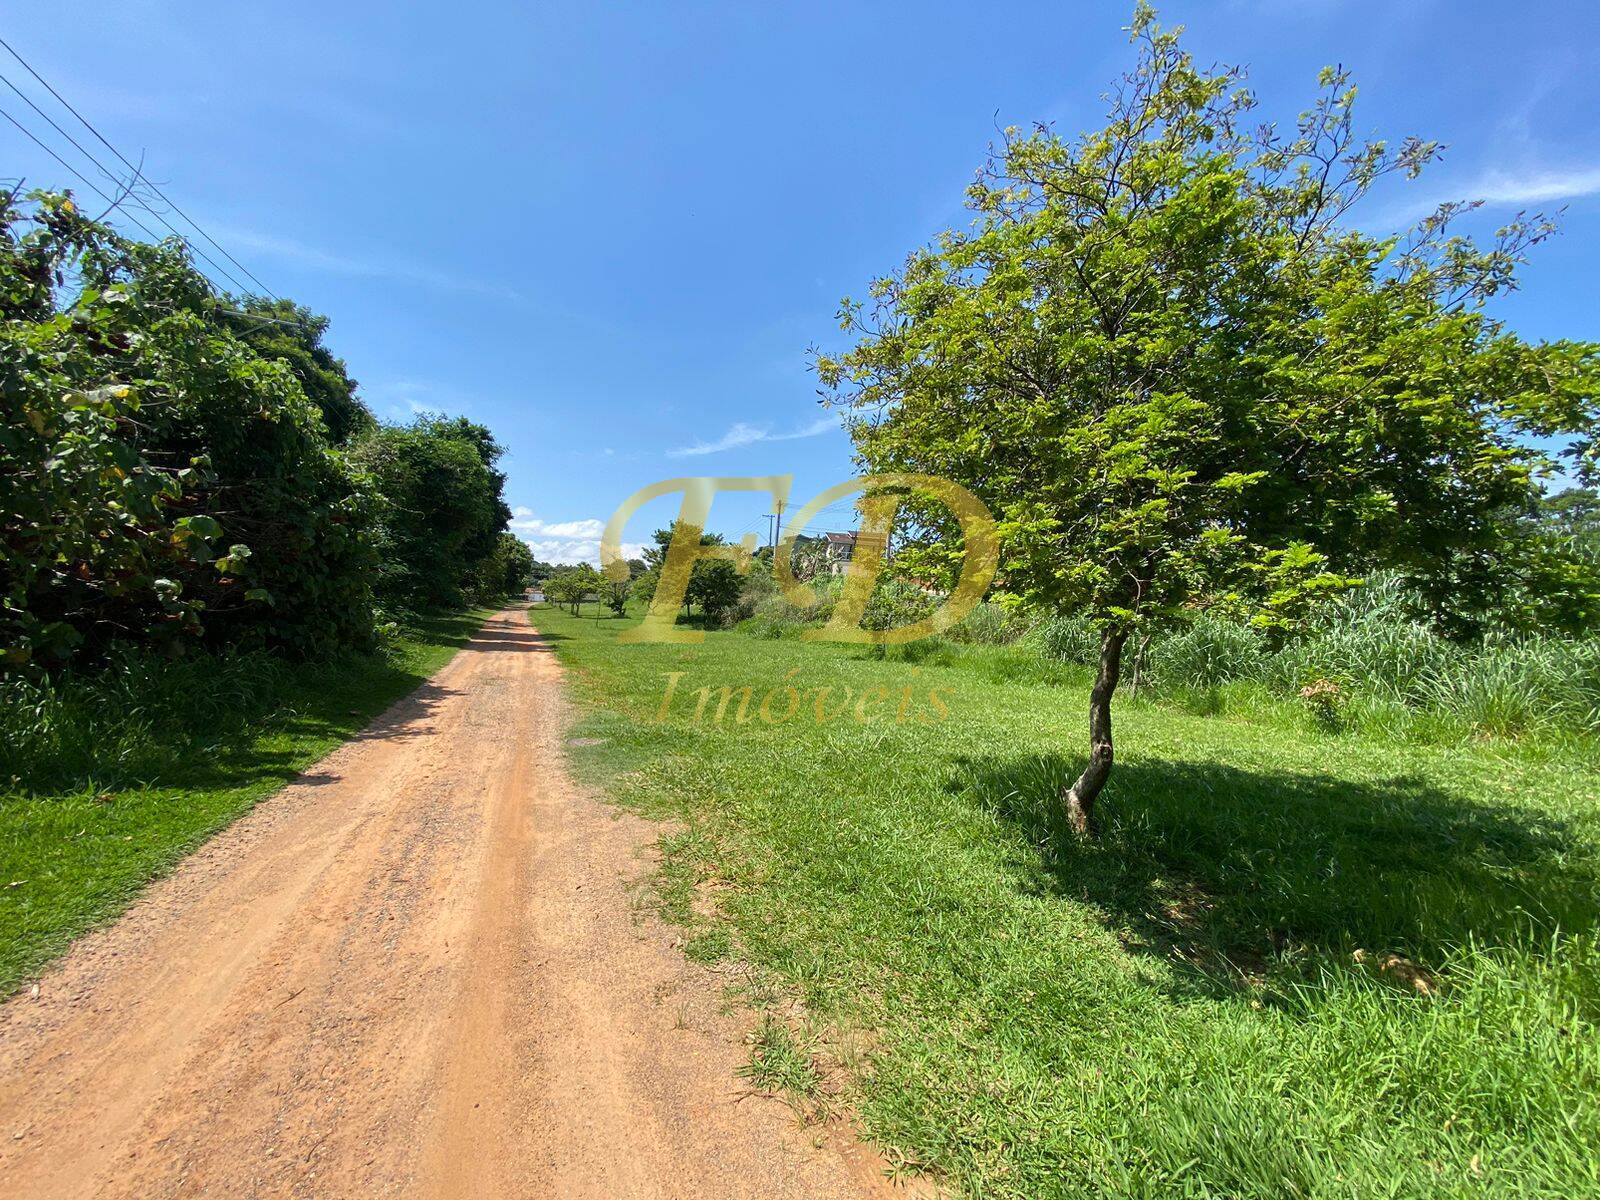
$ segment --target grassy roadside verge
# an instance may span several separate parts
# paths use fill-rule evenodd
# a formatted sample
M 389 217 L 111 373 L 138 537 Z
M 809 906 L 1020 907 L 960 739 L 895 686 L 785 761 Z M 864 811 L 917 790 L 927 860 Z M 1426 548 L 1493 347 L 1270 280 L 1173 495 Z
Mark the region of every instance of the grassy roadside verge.
M 618 646 L 619 622 L 539 608 L 531 615 L 569 665 L 586 712 L 574 766 L 627 805 L 683 823 L 663 844 L 662 896 L 698 958 L 745 960 L 782 990 L 787 1034 L 767 1023 L 752 1072 L 802 1092 L 810 1054 L 864 1044 L 844 1089 L 866 1132 L 909 1168 L 929 1172 L 967 1195 L 1004 1197 L 1563 1196 L 1600 1193 L 1600 944 L 1600 778 L 1580 760 L 1536 747 L 1407 745 L 1130 703 L 1119 708 L 1119 770 L 1106 796 L 1103 840 L 1081 847 L 1054 826 L 1052 798 L 1084 739 L 1083 689 L 1009 678 L 977 653 L 949 666 L 875 660 L 861 649 L 713 634 L 700 646 Z M 760 717 L 788 712 L 787 686 L 803 693 L 794 717 L 769 723 Z M 713 720 L 723 686 L 733 690 L 723 721 Z M 817 721 L 812 696 L 825 685 L 831 692 Z M 713 689 L 697 723 L 694 689 Z
M 213 737 L 198 736 L 193 751 L 133 781 L 106 786 L 80 771 L 61 790 L 0 791 L 0 995 L 6 995 L 66 948 L 73 938 L 120 912 L 144 885 L 341 742 L 444 665 L 492 610 L 476 609 L 416 619 L 387 653 L 280 667 L 268 684 L 251 692 L 248 718 L 216 711 Z

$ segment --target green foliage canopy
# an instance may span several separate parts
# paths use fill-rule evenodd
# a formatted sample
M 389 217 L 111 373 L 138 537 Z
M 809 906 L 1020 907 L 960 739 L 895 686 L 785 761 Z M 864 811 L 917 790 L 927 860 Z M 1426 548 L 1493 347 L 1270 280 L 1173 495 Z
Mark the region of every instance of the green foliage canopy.
M 293 302 L 248 296 L 228 298 L 234 311 L 219 310 L 219 322 L 261 357 L 286 364 L 308 397 L 320 411 L 330 441 L 340 446 L 375 427 L 374 418 L 357 394 L 357 383 L 349 375 L 344 362 L 335 356 L 323 343 L 329 324 L 328 318 Z
M 7 664 L 53 664 L 120 639 L 152 640 L 178 650 L 188 640 L 274 646 L 302 652 L 363 642 L 371 633 L 369 499 L 345 456 L 328 444 L 322 415 L 288 365 L 257 354 L 218 318 L 216 298 L 179 243 L 135 244 L 80 213 L 67 195 L 37 192 L 26 210 L 11 201 L 0 215 L 0 353 L 0 504 L 5 519 L 0 551 L 0 630 Z
M 511 514 L 503 499 L 504 475 L 494 467 L 503 451 L 487 428 L 464 419 L 424 413 L 407 426 L 382 426 L 354 447 L 355 460 L 369 473 L 382 500 L 379 546 L 382 562 L 375 585 L 379 598 L 399 605 L 448 606 L 475 594 L 485 565 L 494 559 Z
M 1109 698 L 1129 631 L 1180 614 L 1200 597 L 1248 606 L 1261 626 L 1286 626 L 1357 573 L 1385 564 L 1403 569 L 1445 619 L 1474 610 L 1501 579 L 1505 511 L 1527 508 L 1550 459 L 1532 440 L 1568 434 L 1576 472 L 1594 469 L 1598 350 L 1592 344 L 1524 342 L 1484 313 L 1483 302 L 1512 287 L 1525 251 L 1552 231 L 1549 221 L 1517 219 L 1483 249 L 1450 229 L 1464 206 L 1448 204 L 1402 237 L 1372 237 L 1343 221 L 1380 178 L 1416 175 L 1438 152 L 1434 142 L 1362 143 L 1353 132 L 1354 91 L 1343 71 L 1324 71 L 1317 99 L 1289 133 L 1252 123 L 1253 99 L 1237 70 L 1203 71 L 1142 4 L 1133 25 L 1139 63 L 1114 92 L 1107 127 L 1070 141 L 1046 127 L 1009 131 L 968 193 L 974 224 L 912 254 L 902 270 L 873 284 L 871 307 L 846 301 L 841 317 L 856 346 L 817 365 L 834 401 L 857 411 L 851 425 L 860 461 L 871 471 L 919 471 L 955 479 L 980 496 L 999 519 L 1004 586 L 1045 610 L 1086 612 L 1102 632 L 1103 654 L 1093 711 L 1095 761 L 1110 765 Z

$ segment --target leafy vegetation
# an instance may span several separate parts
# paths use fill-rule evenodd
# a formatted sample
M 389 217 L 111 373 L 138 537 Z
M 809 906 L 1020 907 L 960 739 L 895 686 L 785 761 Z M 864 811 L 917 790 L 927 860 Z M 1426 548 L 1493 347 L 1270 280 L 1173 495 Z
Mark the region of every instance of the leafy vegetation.
M 428 415 L 401 429 L 375 422 L 343 365 L 323 344 L 327 321 L 288 301 L 217 296 L 178 242 L 139 244 L 82 215 L 68 195 L 40 191 L 0 212 L 0 510 L 0 932 L 0 990 L 7 990 L 89 925 L 114 913 L 138 887 L 414 686 L 475 628 L 483 613 L 443 611 L 520 592 L 536 567 L 529 547 L 508 533 L 497 442 L 482 425 Z
M 872 307 L 846 302 L 841 318 L 858 344 L 817 364 L 837 403 L 868 413 L 851 424 L 859 458 L 870 470 L 932 473 L 965 484 L 1000 520 L 1002 586 L 1026 604 L 1089 619 L 1098 639 L 1087 765 L 1061 796 L 1069 820 L 1084 833 L 1112 765 L 1111 705 L 1129 638 L 1182 617 L 1196 602 L 1237 608 L 1266 631 L 1292 629 L 1318 600 L 1383 565 L 1401 570 L 1426 598 L 1435 621 L 1455 633 L 1469 632 L 1491 596 L 1520 567 L 1558 585 L 1567 609 L 1590 610 L 1597 583 L 1555 543 L 1519 537 L 1508 515 L 1533 509 L 1550 458 L 1536 440 L 1563 434 L 1579 475 L 1594 467 L 1600 347 L 1584 343 L 1527 343 L 1485 313 L 1483 304 L 1513 286 L 1526 251 L 1553 231 L 1549 221 L 1516 219 L 1482 249 L 1454 230 L 1462 205 L 1447 205 L 1399 238 L 1369 237 L 1345 217 L 1386 176 L 1417 176 L 1438 154 L 1436 143 L 1360 141 L 1347 74 L 1332 68 L 1291 132 L 1259 123 L 1240 71 L 1200 69 L 1143 3 L 1132 24 L 1139 62 L 1114 90 L 1108 125 L 1072 141 L 1047 128 L 1009 131 L 969 192 L 973 228 L 947 234 L 872 287 Z M 946 536 L 902 553 L 932 577 L 960 559 L 960 539 Z M 948 521 L 919 512 L 936 534 Z
M 530 615 L 566 661 L 587 710 L 574 763 L 624 802 L 675 822 L 662 840 L 661 898 L 697 957 L 742 959 L 781 1003 L 758 1030 L 749 1077 L 808 1104 L 815 1057 L 849 1066 L 845 1098 L 897 1166 L 929 1173 L 961 1194 L 990 1197 L 1571 1196 L 1596 1192 L 1600 1072 L 1600 803 L 1591 756 L 1533 741 L 1400 744 L 1388 731 L 1323 733 L 1301 706 L 1205 718 L 1143 693 L 1122 705 L 1127 748 L 1093 842 L 1072 835 L 1057 800 L 1079 768 L 1056 751 L 1064 731 L 1079 722 L 1084 669 L 1040 655 L 1037 632 L 1007 645 L 939 643 L 915 660 L 862 648 L 711 632 L 700 646 L 614 644 L 631 620 L 580 620 L 541 606 Z M 856 721 L 855 699 L 940 689 L 950 715 L 898 718 L 893 702 Z M 745 717 L 694 707 L 697 688 L 752 690 Z M 659 721 L 668 676 L 678 671 L 677 700 Z M 785 687 L 803 693 L 796 715 L 783 721 Z
M 365 579 L 374 559 L 360 532 L 371 505 L 349 463 L 326 440 L 319 410 L 284 363 L 262 358 L 212 319 L 218 301 L 178 247 L 131 243 L 83 217 L 64 195 L 40 195 L 29 219 L 10 207 L 0 217 L 1 390 L 6 409 L 0 431 L 0 501 L 6 514 L 0 553 L 0 629 L 8 665 L 52 665 L 125 639 L 177 647 L 187 640 L 262 645 L 305 652 L 361 643 L 371 635 L 372 615 Z
M 684 595 L 684 612 L 691 616 L 698 605 L 702 622 L 716 627 L 726 622 L 737 606 L 746 587 L 743 577 L 733 562 L 725 558 L 710 557 L 697 560 L 692 567 Z M 653 531 L 651 544 L 644 548 L 641 570 L 634 575 L 630 596 L 647 602 L 654 596 L 671 542 L 682 527 L 684 537 L 698 540 L 701 546 L 720 546 L 725 544 L 722 536 L 674 521 L 670 527 Z
M 37 192 L 24 204 L 9 195 L 0 217 L 0 506 L 6 515 L 0 539 L 0 669 L 51 670 L 75 659 L 94 661 L 123 644 L 154 645 L 173 655 L 191 646 L 257 648 L 308 656 L 374 645 L 379 599 L 392 611 L 503 595 L 532 557 L 507 558 L 499 447 L 487 429 L 463 420 L 426 417 L 403 429 L 381 426 L 368 414 L 342 364 L 322 344 L 327 321 L 290 303 L 216 296 L 177 241 L 151 245 L 131 241 L 83 215 L 65 194 Z
M 545 596 L 554 602 L 567 605 L 573 615 L 577 615 L 584 600 L 599 593 L 605 582 L 600 574 L 590 563 L 580 563 L 572 566 L 557 568 L 544 584 Z
M 403 607 L 445 607 L 506 594 L 505 547 L 501 540 L 511 514 L 503 499 L 504 475 L 494 466 L 504 452 L 486 427 L 464 419 L 422 414 L 409 426 L 381 426 L 355 448 L 353 458 L 370 476 L 380 501 L 373 536 L 381 563 L 373 587 L 380 600 Z M 531 551 L 517 566 L 532 565 Z

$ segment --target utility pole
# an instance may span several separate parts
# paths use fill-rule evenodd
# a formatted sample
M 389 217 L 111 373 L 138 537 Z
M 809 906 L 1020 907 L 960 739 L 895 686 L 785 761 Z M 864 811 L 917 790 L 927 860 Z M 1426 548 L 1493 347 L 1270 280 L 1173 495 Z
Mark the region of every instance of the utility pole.
M 781 523 L 784 504 L 780 501 L 775 504 L 777 512 L 770 514 L 763 514 L 771 523 L 769 527 L 769 546 L 775 552 L 776 542 L 781 532 Z

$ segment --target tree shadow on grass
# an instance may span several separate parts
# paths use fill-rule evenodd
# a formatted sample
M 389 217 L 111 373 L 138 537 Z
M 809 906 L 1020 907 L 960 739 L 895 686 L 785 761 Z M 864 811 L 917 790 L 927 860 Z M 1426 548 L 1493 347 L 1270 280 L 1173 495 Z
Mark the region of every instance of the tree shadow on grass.
M 1051 757 L 962 759 L 947 786 L 1015 828 L 1023 844 L 1022 885 L 1073 896 L 1096 907 L 1131 947 L 1172 961 L 1181 990 L 1213 994 L 1288 969 L 1303 975 L 1313 963 L 1376 966 L 1392 953 L 1427 968 L 1466 944 L 1539 953 L 1554 932 L 1592 931 L 1600 915 L 1600 856 L 1563 821 L 1529 810 L 1472 802 L 1417 779 L 1400 777 L 1379 785 L 1354 783 L 1323 775 L 1254 772 L 1218 764 L 1147 760 L 1119 766 L 1099 803 L 1099 840 L 1086 843 L 1073 836 L 1060 816 L 1059 793 L 1076 776 L 1077 764 Z M 1394 981 L 1417 986 L 1403 968 Z

